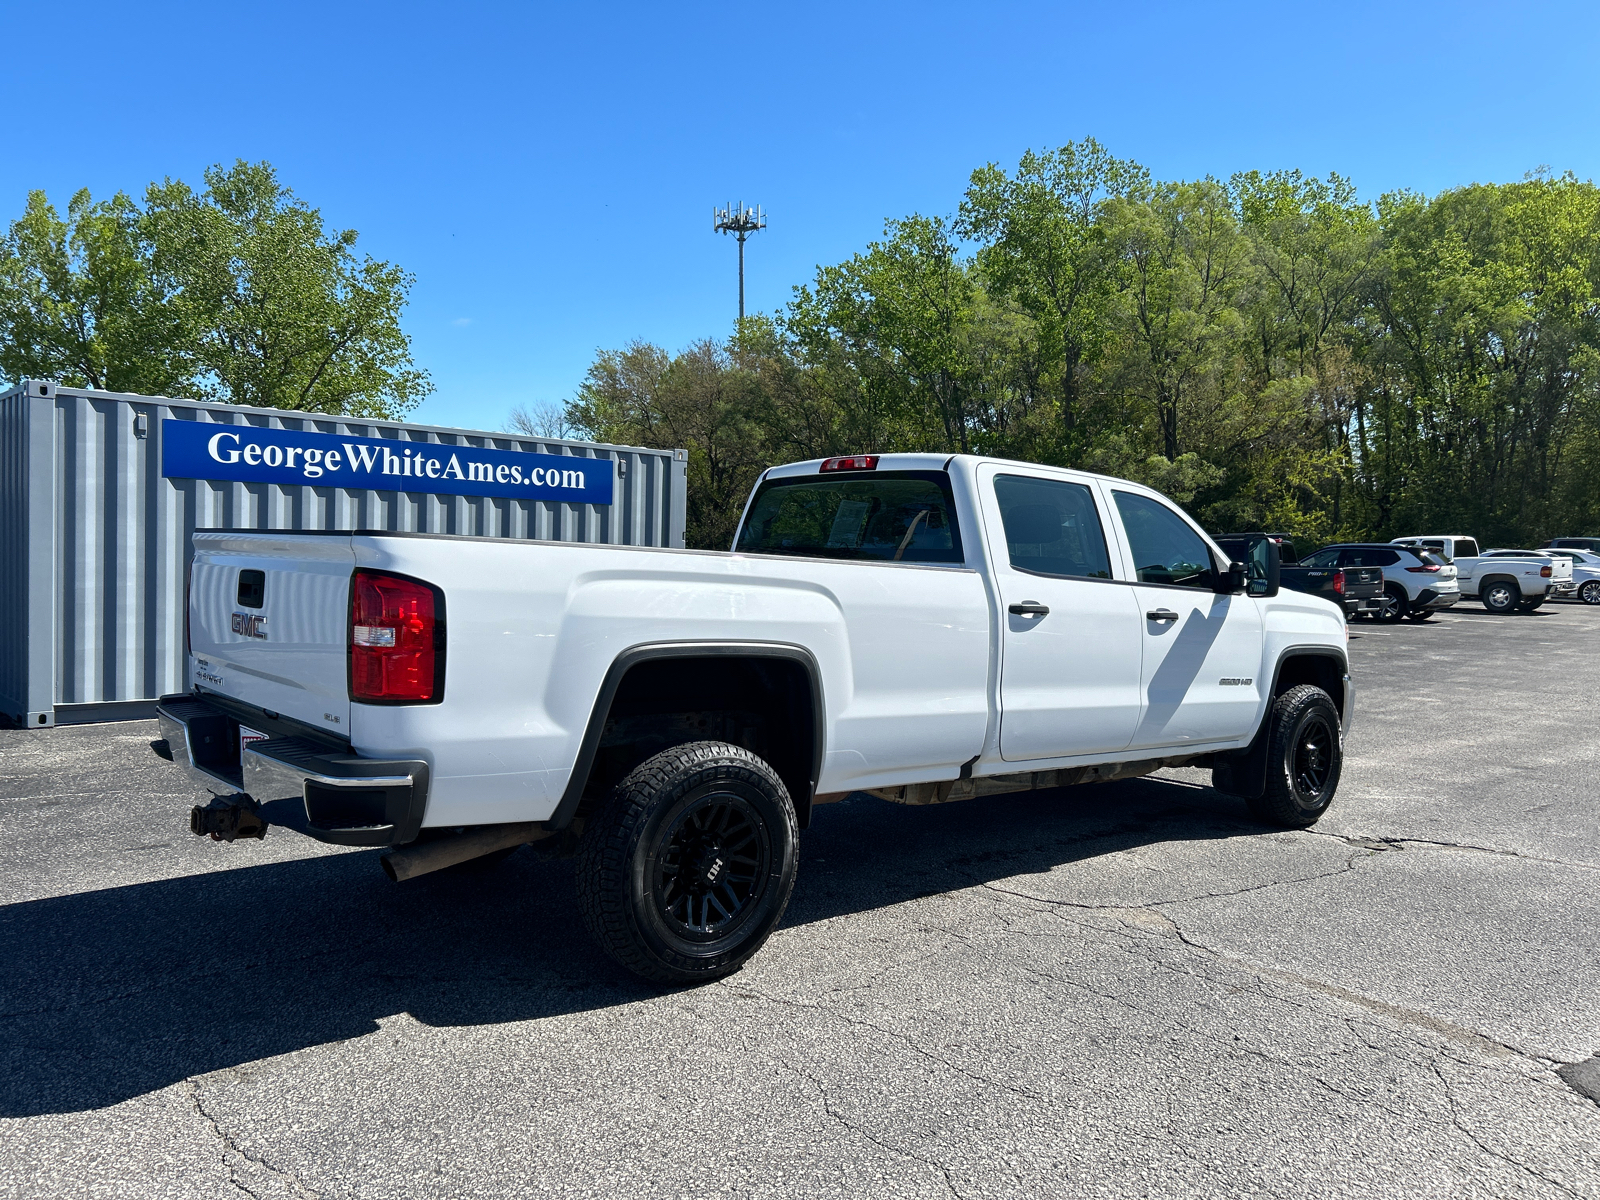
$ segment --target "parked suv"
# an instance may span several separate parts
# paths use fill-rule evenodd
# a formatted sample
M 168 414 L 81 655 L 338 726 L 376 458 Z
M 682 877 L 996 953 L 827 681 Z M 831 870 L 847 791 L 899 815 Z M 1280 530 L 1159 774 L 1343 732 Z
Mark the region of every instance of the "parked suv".
M 1552 539 L 1546 543 L 1544 549 L 1555 548 L 1579 549 L 1600 554 L 1600 537 L 1569 537 Z
M 1456 581 L 1456 568 L 1430 549 L 1388 544 L 1341 544 L 1328 547 L 1304 558 L 1301 565 L 1313 567 L 1380 567 L 1383 573 L 1384 592 L 1371 616 L 1380 622 L 1393 623 L 1406 617 L 1419 622 L 1428 619 L 1434 612 L 1453 606 L 1461 596 Z
M 1571 561 L 1576 598 L 1587 604 L 1600 606 L 1600 553 L 1584 550 L 1547 547 L 1540 551 L 1553 557 L 1564 557 Z
M 1280 553 L 1280 586 L 1324 598 L 1343 607 L 1347 619 L 1359 613 L 1380 611 L 1384 607 L 1382 571 L 1378 568 L 1327 568 L 1313 567 L 1300 563 L 1293 544 L 1287 534 L 1251 532 L 1218 537 L 1217 544 L 1236 561 L 1251 562 L 1253 543 L 1265 539 L 1277 545 Z

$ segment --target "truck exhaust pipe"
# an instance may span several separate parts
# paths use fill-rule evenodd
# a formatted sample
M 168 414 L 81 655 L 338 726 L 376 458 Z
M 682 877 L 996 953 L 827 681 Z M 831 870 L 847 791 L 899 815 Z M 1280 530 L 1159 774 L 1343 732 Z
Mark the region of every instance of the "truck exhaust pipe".
M 477 827 L 455 835 L 410 845 L 383 856 L 380 861 L 384 871 L 392 881 L 399 882 L 439 870 L 502 850 L 541 840 L 554 834 L 537 821 Z

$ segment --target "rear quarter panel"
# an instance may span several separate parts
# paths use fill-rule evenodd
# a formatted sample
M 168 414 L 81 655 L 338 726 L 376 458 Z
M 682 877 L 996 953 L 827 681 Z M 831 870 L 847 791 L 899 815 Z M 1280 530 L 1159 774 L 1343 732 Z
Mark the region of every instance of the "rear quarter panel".
M 437 584 L 445 592 L 447 659 L 443 702 L 416 706 L 352 705 L 350 734 L 359 754 L 424 757 L 433 769 L 427 826 L 534 820 L 549 817 L 562 795 L 607 669 L 622 651 L 658 642 L 755 641 L 802 646 L 814 655 L 823 677 L 826 736 L 821 791 L 952 777 L 982 746 L 987 726 L 988 605 L 981 576 L 964 568 L 788 559 L 715 553 L 446 538 L 359 537 L 353 542 L 357 565 L 400 572 Z

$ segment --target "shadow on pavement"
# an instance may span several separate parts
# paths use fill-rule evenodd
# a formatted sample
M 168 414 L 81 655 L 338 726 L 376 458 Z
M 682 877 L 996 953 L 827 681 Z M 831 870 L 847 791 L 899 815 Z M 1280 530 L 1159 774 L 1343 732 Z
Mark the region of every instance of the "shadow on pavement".
M 398 887 L 383 877 L 372 853 L 321 856 L 21 903 L 0 909 L 0 1117 L 101 1108 L 195 1075 L 373 1032 L 378 1019 L 404 1011 L 430 1026 L 458 1026 L 525 1020 L 620 1005 L 657 994 L 605 960 L 584 935 L 574 907 L 570 861 L 549 861 L 525 849 L 491 874 L 430 876 Z M 1211 791 L 1167 782 L 1143 780 L 921 808 L 899 807 L 864 797 L 822 808 L 802 840 L 802 871 L 785 925 L 800 925 L 1019 874 L 1030 873 L 1157 841 L 1217 839 L 1259 832 L 1236 803 Z

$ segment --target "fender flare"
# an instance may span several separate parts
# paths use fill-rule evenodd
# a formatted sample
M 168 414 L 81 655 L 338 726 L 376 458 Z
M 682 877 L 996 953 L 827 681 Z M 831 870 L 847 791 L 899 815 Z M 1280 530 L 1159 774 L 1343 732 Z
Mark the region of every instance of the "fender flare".
M 1521 581 L 1513 574 L 1505 572 L 1496 572 L 1484 576 L 1480 579 L 1473 580 L 1479 596 L 1483 588 L 1490 584 L 1504 581 L 1512 584 L 1520 594 L 1525 593 Z
M 728 657 L 733 658 L 770 658 L 798 663 L 807 673 L 811 686 L 813 741 L 810 775 L 804 796 L 793 796 L 798 826 L 808 826 L 812 802 L 820 776 L 826 738 L 825 703 L 821 670 L 813 654 L 803 646 L 781 642 L 685 641 L 644 643 L 624 650 L 612 661 L 601 684 L 563 795 L 543 827 L 552 831 L 564 830 L 575 816 L 596 757 L 606 720 L 617 692 L 630 669 L 644 662 L 678 658 Z
M 1348 657 L 1335 647 L 1320 644 L 1286 646 L 1279 653 L 1273 669 L 1271 689 L 1257 729 L 1248 747 L 1242 750 L 1216 755 L 1217 759 L 1226 761 L 1233 780 L 1232 793 L 1248 798 L 1258 798 L 1264 793 L 1266 781 L 1266 756 L 1268 723 L 1278 692 L 1278 684 L 1284 664 L 1291 658 L 1315 656 L 1329 658 L 1339 665 L 1345 682 L 1344 696 L 1340 705 L 1341 739 L 1350 719 L 1353 701 L 1353 689 L 1349 675 Z

